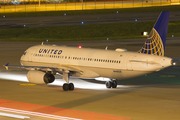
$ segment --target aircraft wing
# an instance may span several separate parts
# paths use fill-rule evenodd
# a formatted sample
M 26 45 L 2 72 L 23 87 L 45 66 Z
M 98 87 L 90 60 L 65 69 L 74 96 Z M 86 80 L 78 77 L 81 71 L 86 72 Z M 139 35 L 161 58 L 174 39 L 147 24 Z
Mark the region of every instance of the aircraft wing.
M 5 64 L 7 65 L 3 65 L 6 69 L 7 71 L 9 67 L 19 68 L 23 68 L 29 70 L 34 70 L 49 71 L 61 72 L 66 71 L 72 71 L 81 73 L 83 72 L 79 69 L 69 66 L 65 66 L 55 67 L 51 67 L 37 66 L 29 66 L 15 65 L 9 65 L 9 63 Z
M 29 66 L 15 65 L 9 65 L 9 63 L 5 64 L 7 65 L 3 65 L 6 69 L 7 71 L 9 67 L 19 68 L 30 69 L 28 70 L 34 69 L 38 69 L 36 70 L 40 69 L 39 70 L 41 69 L 43 70 L 52 71 L 53 69 L 57 69 L 56 68 L 50 67 L 36 66 Z
M 133 60 L 128 60 L 131 62 L 136 62 L 149 64 L 159 64 L 159 63 L 152 61 L 145 61 Z

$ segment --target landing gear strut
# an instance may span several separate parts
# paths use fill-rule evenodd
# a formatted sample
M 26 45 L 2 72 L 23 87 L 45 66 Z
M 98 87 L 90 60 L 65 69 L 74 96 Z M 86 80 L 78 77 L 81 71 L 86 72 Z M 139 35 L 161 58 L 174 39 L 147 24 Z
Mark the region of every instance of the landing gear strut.
M 110 87 L 114 88 L 117 88 L 117 81 L 115 80 L 111 80 L 113 81 L 106 81 L 106 87 L 108 88 L 112 88 Z

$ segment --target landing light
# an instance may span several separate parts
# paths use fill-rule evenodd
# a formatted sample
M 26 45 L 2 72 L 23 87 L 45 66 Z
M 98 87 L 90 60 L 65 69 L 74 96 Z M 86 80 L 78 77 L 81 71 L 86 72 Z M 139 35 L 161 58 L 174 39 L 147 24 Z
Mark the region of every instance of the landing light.
M 110 79 L 108 78 L 102 77 L 99 77 L 95 78 L 95 80 L 102 81 L 110 81 Z
M 171 65 L 176 65 L 176 62 L 173 60 L 171 60 Z

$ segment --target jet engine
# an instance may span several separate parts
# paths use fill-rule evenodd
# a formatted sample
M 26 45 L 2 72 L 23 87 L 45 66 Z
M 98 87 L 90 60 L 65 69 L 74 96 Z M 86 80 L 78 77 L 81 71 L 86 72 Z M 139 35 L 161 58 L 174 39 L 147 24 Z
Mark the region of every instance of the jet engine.
M 27 74 L 27 78 L 29 82 L 37 84 L 46 84 L 54 82 L 55 78 L 53 74 L 47 73 L 40 71 L 34 70 L 30 70 Z

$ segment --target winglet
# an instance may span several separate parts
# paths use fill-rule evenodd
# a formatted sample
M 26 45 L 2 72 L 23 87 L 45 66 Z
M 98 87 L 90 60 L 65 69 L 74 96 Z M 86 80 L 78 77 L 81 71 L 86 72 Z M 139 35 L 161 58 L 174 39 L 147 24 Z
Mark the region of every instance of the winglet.
M 3 65 L 6 69 L 7 71 L 8 69 L 8 67 L 9 63 L 5 64 L 7 65 Z

